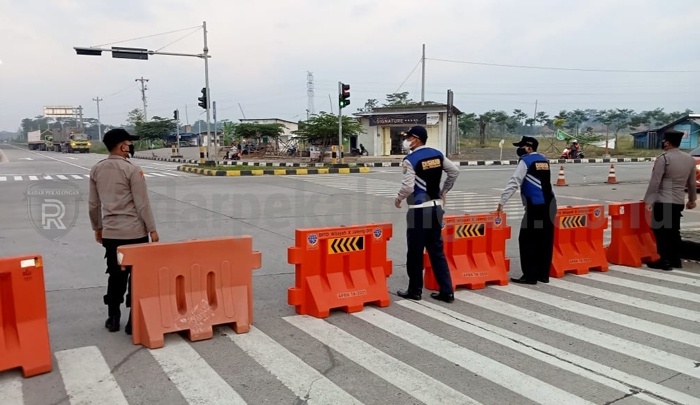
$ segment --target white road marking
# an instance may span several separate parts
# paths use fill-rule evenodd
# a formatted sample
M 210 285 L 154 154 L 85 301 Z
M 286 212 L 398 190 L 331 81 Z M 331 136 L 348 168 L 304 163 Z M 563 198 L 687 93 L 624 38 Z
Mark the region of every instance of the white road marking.
M 552 306 L 560 310 L 564 310 L 594 318 L 627 328 L 636 330 L 667 339 L 672 340 L 692 346 L 700 348 L 700 335 L 676 328 L 634 317 L 586 304 L 563 298 L 532 289 L 514 285 L 509 285 L 497 288 L 497 290 Z
M 144 177 L 148 178 L 153 177 L 152 175 L 144 173 Z
M 84 178 L 78 175 L 70 175 L 75 179 L 82 179 Z
M 457 291 L 454 295 L 456 299 L 499 313 L 506 316 L 518 319 L 522 322 L 526 322 L 597 346 L 648 362 L 667 369 L 676 371 L 700 379 L 700 370 L 695 365 L 694 361 L 671 353 L 624 339 L 602 332 L 584 327 L 583 326 L 542 314 L 478 294 Z
M 627 295 L 617 293 L 559 279 L 550 279 L 549 285 L 569 291 L 578 293 L 633 307 L 643 309 L 654 312 L 695 322 L 700 322 L 700 312 L 698 312 L 653 301 L 650 301 Z
M 676 270 L 674 269 L 673 273 L 678 274 L 694 277 L 700 277 L 700 273 L 696 273 L 685 271 L 680 270 Z M 700 228 L 697 229 L 700 230 Z
M 65 158 L 73 160 L 78 160 L 78 158 L 73 157 L 65 156 Z
M 62 180 L 68 180 L 68 178 L 66 176 L 62 175 L 57 175 L 58 178 Z
M 0 176 L 0 181 L 7 181 L 7 177 L 3 176 Z
M 31 151 L 27 151 L 29 152 L 43 157 L 63 163 L 71 165 L 88 171 L 91 170 L 87 168 L 79 165 L 61 160 L 48 155 L 45 155 L 37 152 Z M 23 149 L 15 146 L 13 145 L 9 145 L 17 149 L 25 151 Z
M 19 158 L 20 160 L 24 160 L 31 161 L 34 159 L 30 158 Z
M 24 405 L 22 387 L 22 378 L 18 370 L 14 370 L 12 371 L 3 371 L 0 375 L 0 396 L 3 405 Z
M 177 334 L 168 334 L 165 338 L 165 347 L 149 351 L 178 389 L 188 403 L 197 404 L 245 404 L 245 402 L 236 391 L 223 380 L 192 347 Z
M 246 353 L 273 375 L 296 395 L 309 404 L 360 404 L 361 402 L 346 392 L 315 369 L 305 363 L 292 353 L 255 327 L 251 327 L 249 332 L 240 335 L 232 332 L 226 333 L 229 338 Z
M 581 376 L 625 393 L 629 393 L 631 389 L 647 392 L 681 403 L 700 402 L 698 399 L 656 383 L 633 375 L 628 374 L 616 369 L 568 352 L 516 333 L 498 327 L 429 302 L 418 302 L 407 300 L 399 300 L 397 304 L 467 332 L 481 337 L 529 356 L 546 363 Z M 637 394 L 635 397 L 654 404 L 667 404 L 645 394 Z
M 339 353 L 422 402 L 426 404 L 478 404 L 480 403 L 425 374 L 411 366 L 379 350 L 339 328 L 322 320 L 306 316 L 290 316 L 283 319 Z
M 596 281 L 614 285 L 638 290 L 657 294 L 673 298 L 685 300 L 700 303 L 700 294 L 693 293 L 645 283 L 614 277 L 611 275 L 604 273 L 588 273 L 590 274 L 580 275 L 576 277 L 585 277 Z
M 14 181 L 22 181 L 22 176 L 14 176 Z
M 30 175 L 29 178 L 29 180 L 33 181 L 37 181 L 39 180 L 37 176 Z
M 102 404 L 129 405 L 126 400 L 118 384 L 112 375 L 108 365 L 97 347 L 90 346 L 75 349 L 60 351 L 55 354 L 63 380 L 66 391 L 69 397 L 70 403 L 75 405 Z
M 180 177 L 180 174 L 173 173 L 167 172 L 163 172 L 163 174 L 176 177 Z
M 43 179 L 48 180 L 53 180 L 52 176 L 48 175 L 47 175 L 43 177 L 45 178 Z
M 696 287 L 700 287 L 700 280 L 692 278 L 677 276 L 666 273 L 658 273 L 644 268 L 640 269 L 616 265 L 612 265 L 609 269 L 619 272 L 652 279 L 671 282 L 686 285 L 691 285 Z
M 151 173 L 151 175 L 161 177 L 168 177 L 160 173 Z
M 592 404 L 592 403 L 574 395 L 480 354 L 467 349 L 397 318 L 391 316 L 373 308 L 366 308 L 361 312 L 351 314 L 412 344 L 476 374 L 537 403 L 554 405 L 569 404 Z

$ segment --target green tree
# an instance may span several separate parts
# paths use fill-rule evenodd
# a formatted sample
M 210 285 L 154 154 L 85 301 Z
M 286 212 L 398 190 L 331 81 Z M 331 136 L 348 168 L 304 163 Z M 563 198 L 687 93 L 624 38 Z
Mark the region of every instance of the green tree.
M 321 150 L 321 161 L 323 161 L 326 149 L 331 145 L 337 144 L 338 138 L 338 116 L 324 112 L 318 114 L 314 114 L 306 121 L 300 121 L 298 130 L 293 132 L 309 144 L 319 146 Z M 342 135 L 344 139 L 362 134 L 362 126 L 354 117 L 342 116 Z
M 138 124 L 139 124 L 145 121 L 145 116 L 142 110 L 140 109 L 133 109 L 127 113 L 127 120 L 126 118 L 127 125 L 133 128 L 136 128 Z
M 234 137 L 235 135 L 236 124 L 235 124 L 228 120 L 223 121 L 224 144 L 227 145 L 231 145 Z
M 235 125 L 235 135 L 237 139 L 255 139 L 259 141 L 266 139 L 268 143 L 271 140 L 277 140 L 284 132 L 284 125 L 277 123 L 262 124 L 258 123 L 245 122 Z
M 475 113 L 466 113 L 458 116 L 458 127 L 460 131 L 460 137 L 467 137 L 467 135 L 477 129 L 478 125 L 478 121 L 477 117 Z
M 377 107 L 378 107 L 379 103 L 377 99 L 369 99 L 365 102 L 364 107 L 360 108 L 357 109 L 358 112 L 370 112 Z
M 164 139 L 174 131 L 177 125 L 170 119 L 154 116 L 149 122 L 140 121 L 136 121 L 136 127 L 135 125 L 136 134 L 142 138 L 142 139 L 151 141 L 159 139 Z
M 409 99 L 409 92 L 401 92 L 399 93 L 392 93 L 386 95 L 386 102 L 383 106 L 404 106 L 414 104 L 416 103 L 413 100 Z
M 546 112 L 542 111 L 538 111 L 536 115 L 536 119 L 535 117 L 536 122 L 543 126 L 550 125 L 551 125 L 550 119 L 549 115 Z

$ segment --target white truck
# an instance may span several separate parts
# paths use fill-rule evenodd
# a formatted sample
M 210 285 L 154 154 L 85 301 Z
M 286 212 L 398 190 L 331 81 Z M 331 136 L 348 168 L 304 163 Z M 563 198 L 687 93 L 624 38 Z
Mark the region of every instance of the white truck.
M 34 150 L 47 151 L 47 143 L 46 139 L 42 139 L 42 134 L 40 130 L 32 131 L 27 133 L 28 149 L 30 150 Z

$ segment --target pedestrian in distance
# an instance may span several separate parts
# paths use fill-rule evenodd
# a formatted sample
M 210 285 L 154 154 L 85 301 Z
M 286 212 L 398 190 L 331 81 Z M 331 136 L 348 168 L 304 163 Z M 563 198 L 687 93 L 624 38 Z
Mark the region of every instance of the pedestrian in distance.
M 521 261 L 521 267 L 523 274 L 521 278 L 510 278 L 514 283 L 535 285 L 539 282 L 548 283 L 553 252 L 554 238 L 554 220 L 557 210 L 556 200 L 552 188 L 549 160 L 537 151 L 539 142 L 535 137 L 523 136 L 521 140 L 513 145 L 518 147 L 517 154 L 520 159 L 513 175 L 509 181 L 502 195 L 496 211 L 503 212 L 504 205 L 520 187 L 522 201 L 525 208 L 525 213 L 521 223 L 519 238 L 519 246 Z
M 662 143 L 663 152 L 655 161 L 650 182 L 644 198 L 646 209 L 651 215 L 651 226 L 654 233 L 657 245 L 657 252 L 660 256 L 659 260 L 646 264 L 649 268 L 669 271 L 675 268 L 682 268 L 680 253 L 681 238 L 680 233 L 680 223 L 684 206 L 689 209 L 695 209 L 697 197 L 696 182 L 696 164 L 694 158 L 679 149 L 684 133 L 676 130 L 665 131 Z M 685 191 L 686 187 L 688 191 L 688 201 L 686 205 Z
M 123 129 L 112 129 L 105 134 L 103 141 L 110 153 L 108 157 L 97 163 L 92 169 L 90 175 L 89 215 L 96 242 L 101 244 L 105 249 L 108 279 L 107 294 L 103 297 L 104 303 L 108 308 L 108 318 L 104 326 L 112 333 L 120 330 L 121 306 L 126 292 L 126 306 L 131 307 L 130 270 L 122 271 L 117 259 L 117 247 L 126 245 L 149 242 L 149 235 L 152 242 L 158 242 L 159 238 L 149 200 L 143 171 L 128 159 L 134 154 L 133 141 L 140 138 L 131 135 Z M 124 331 L 131 335 L 131 313 Z
M 395 201 L 396 208 L 401 208 L 402 200 L 407 200 L 408 205 L 407 222 L 407 260 L 406 264 L 409 281 L 408 289 L 396 292 L 400 297 L 416 300 L 421 300 L 423 285 L 423 253 L 427 250 L 436 280 L 440 288 L 439 292 L 430 294 L 432 298 L 449 303 L 454 301 L 453 286 L 443 247 L 442 234 L 442 226 L 444 213 L 443 202 L 447 194 L 453 186 L 459 174 L 459 169 L 438 150 L 425 146 L 428 137 L 426 129 L 421 126 L 414 126 L 404 135 L 403 148 L 411 152 L 403 159 L 403 177 L 402 186 Z M 442 171 L 448 175 L 441 188 Z

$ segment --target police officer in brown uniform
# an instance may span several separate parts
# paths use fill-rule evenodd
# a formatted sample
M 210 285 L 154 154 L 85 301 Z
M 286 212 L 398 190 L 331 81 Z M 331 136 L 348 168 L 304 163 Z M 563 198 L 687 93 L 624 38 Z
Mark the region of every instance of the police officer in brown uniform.
M 123 129 L 112 129 L 105 134 L 103 141 L 110 153 L 107 158 L 97 163 L 91 170 L 90 179 L 89 214 L 96 241 L 104 246 L 107 264 L 108 282 L 107 293 L 104 297 L 104 302 L 108 307 L 108 318 L 104 326 L 111 332 L 117 332 L 120 328 L 121 311 L 120 307 L 128 286 L 130 291 L 130 271 L 122 271 L 117 260 L 117 247 L 125 245 L 149 242 L 149 235 L 152 242 L 158 242 L 159 238 L 149 200 L 144 176 L 142 170 L 127 159 L 134 154 L 133 141 L 140 138 L 131 135 Z M 124 331 L 131 335 L 131 314 Z M 126 306 L 130 307 L 130 292 L 126 299 Z
M 671 130 L 665 132 L 662 144 L 664 151 L 655 161 L 650 182 L 644 200 L 646 204 L 646 209 L 652 213 L 652 221 L 651 225 L 657 242 L 657 252 L 660 256 L 660 260 L 646 264 L 651 268 L 669 271 L 673 269 L 682 267 L 679 248 L 681 244 L 680 229 L 680 223 L 684 206 L 691 210 L 696 207 L 697 192 L 696 187 L 696 164 L 694 158 L 679 149 L 684 133 L 679 131 Z M 686 187 L 688 191 L 688 201 L 686 205 L 685 191 Z

